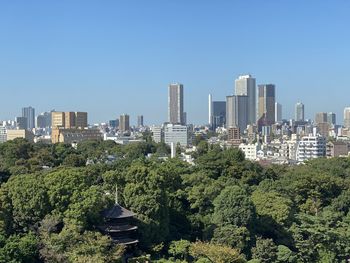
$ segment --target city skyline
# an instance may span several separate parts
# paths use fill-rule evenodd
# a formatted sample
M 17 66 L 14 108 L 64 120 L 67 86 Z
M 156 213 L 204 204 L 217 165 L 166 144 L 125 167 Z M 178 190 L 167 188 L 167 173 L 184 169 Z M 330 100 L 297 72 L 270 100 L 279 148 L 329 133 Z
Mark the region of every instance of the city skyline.
M 167 120 L 167 84 L 176 81 L 183 83 L 186 88 L 184 92 L 188 123 L 203 124 L 207 122 L 207 94 L 211 93 L 215 101 L 224 101 L 234 87 L 234 81 L 239 75 L 252 74 L 256 79 L 256 84 L 273 83 L 279 88 L 278 102 L 283 105 L 284 118 L 292 118 L 296 101 L 302 101 L 306 106 L 306 119 L 313 118 L 316 112 L 333 112 L 342 117 L 343 108 L 349 106 L 346 96 L 350 80 L 347 70 L 350 55 L 347 51 L 350 39 L 346 32 L 350 19 L 347 13 L 350 3 L 343 1 L 330 2 L 292 1 L 283 3 L 254 1 L 224 1 L 220 4 L 203 1 L 165 3 L 160 1 L 144 3 L 121 3 L 107 2 L 103 5 L 78 1 L 69 4 L 65 2 L 51 3 L 40 1 L 33 3 L 3 2 L 0 7 L 0 34 L 2 38 L 2 48 L 0 52 L 0 84 L 3 101 L 0 119 L 13 119 L 20 115 L 20 108 L 26 105 L 32 105 L 38 113 L 52 110 L 82 110 L 90 113 L 92 123 L 105 122 L 126 111 L 131 117 L 131 122 L 136 124 L 136 115 L 145 115 L 148 124 L 158 124 Z M 182 20 L 168 19 L 168 13 L 181 12 Z M 248 5 L 252 19 L 244 19 Z M 329 100 L 328 93 L 330 86 L 334 95 L 333 100 Z M 256 23 L 262 13 L 267 13 L 262 22 Z M 53 99 L 50 93 L 56 93 Z M 315 11 L 318 15 L 310 16 Z M 168 41 L 175 38 L 179 41 Z M 337 122 L 342 123 L 342 118 Z

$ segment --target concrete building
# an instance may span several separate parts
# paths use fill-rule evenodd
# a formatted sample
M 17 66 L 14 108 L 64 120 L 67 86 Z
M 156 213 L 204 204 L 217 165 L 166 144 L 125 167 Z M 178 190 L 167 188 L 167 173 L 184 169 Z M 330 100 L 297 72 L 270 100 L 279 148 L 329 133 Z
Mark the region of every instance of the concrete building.
M 68 143 L 66 144 L 78 143 L 87 140 L 98 140 L 103 138 L 101 132 L 97 129 L 78 129 L 74 128 L 72 129 L 60 128 L 56 127 L 52 129 L 51 140 L 52 143 Z
M 212 96 L 210 93 L 208 96 L 208 121 L 209 127 L 212 127 L 213 123 L 213 116 L 212 107 L 213 105 L 212 100 Z
M 324 137 L 327 138 L 329 136 L 331 125 L 327 122 L 321 122 L 323 123 L 318 123 L 317 126 L 317 130 L 318 134 L 319 134 Z
M 253 161 L 257 159 L 257 153 L 260 149 L 260 145 L 256 143 L 257 144 L 243 144 L 243 143 L 239 145 L 239 149 L 245 154 L 245 158 Z
M 76 128 L 83 129 L 87 127 L 88 125 L 88 116 L 87 112 L 58 112 L 54 111 L 52 112 L 51 113 L 51 124 L 52 128 L 61 128 L 72 129 Z
M 188 131 L 187 126 L 183 125 L 173 124 L 166 124 L 164 127 L 164 142 L 170 146 L 172 142 L 173 143 L 176 145 L 179 143 L 182 147 L 184 147 L 188 146 Z
M 350 107 L 346 107 L 344 110 L 344 127 L 350 129 Z
M 213 101 L 212 104 L 212 129 L 214 130 L 218 127 L 222 127 L 225 125 L 226 121 L 226 102 L 224 101 Z
M 130 120 L 129 115 L 125 114 L 121 114 L 119 120 L 120 120 L 119 125 L 119 130 L 123 132 L 131 130 L 130 129 Z
M 17 129 L 21 129 L 20 130 L 24 129 L 28 129 L 28 127 L 27 118 L 25 117 L 16 117 L 16 125 Z
M 24 129 L 19 129 L 15 130 L 7 130 L 7 141 L 13 140 L 17 138 L 22 138 L 28 140 L 30 142 L 34 142 L 34 135 L 31 131 Z
M 27 129 L 32 130 L 34 127 L 35 129 L 35 109 L 30 106 L 28 107 L 26 107 L 22 108 L 22 117 L 25 117 L 27 121 Z
M 159 143 L 164 141 L 164 132 L 162 127 L 160 126 L 152 126 L 151 128 L 152 134 L 152 138 L 154 142 Z
M 247 113 L 248 103 L 248 96 L 227 96 L 226 99 L 226 128 L 237 127 L 239 128 L 241 133 L 243 133 L 247 127 L 248 123 L 248 117 Z
M 300 102 L 298 102 L 297 104 L 296 102 L 295 109 L 295 121 L 302 122 L 304 122 L 305 118 L 304 104 Z
M 327 115 L 327 122 L 332 126 L 336 125 L 336 114 L 332 112 L 329 112 Z
M 238 96 L 247 96 L 247 124 L 255 124 L 256 122 L 256 80 L 250 75 L 243 75 L 238 77 L 239 78 L 235 80 L 235 95 Z
M 320 123 L 326 123 L 328 122 L 328 118 L 327 118 L 328 116 L 326 112 L 319 112 L 315 114 L 315 124 L 318 125 Z
M 275 103 L 275 123 L 279 123 L 282 122 L 282 105 L 280 103 L 276 102 Z
M 323 137 L 318 135 L 314 136 L 308 135 L 310 136 L 305 136 L 300 140 L 298 144 L 297 155 L 297 161 L 302 162 L 308 160 L 323 157 L 327 156 L 326 155 L 326 139 Z
M 40 114 L 36 117 L 36 128 L 40 128 L 42 129 L 51 127 L 51 112 L 44 112 Z
M 275 121 L 275 85 L 271 84 L 268 84 L 264 85 L 259 85 L 258 88 L 258 126 L 260 132 L 261 127 L 264 126 L 271 126 Z
M 175 84 L 170 84 L 168 88 L 168 122 L 174 124 L 179 124 L 183 125 L 185 124 L 184 117 L 184 100 L 183 89 L 183 85 L 178 83 L 173 83 Z
M 349 147 L 348 143 L 340 141 L 337 141 L 333 142 L 328 142 L 327 145 L 327 157 L 331 158 L 334 157 L 344 156 L 348 156 L 349 151 Z
M 0 126 L 0 143 L 3 143 L 7 141 L 7 131 L 6 127 L 2 126 Z
M 137 127 L 143 127 L 144 125 L 144 120 L 143 115 L 139 115 L 138 117 L 137 115 Z

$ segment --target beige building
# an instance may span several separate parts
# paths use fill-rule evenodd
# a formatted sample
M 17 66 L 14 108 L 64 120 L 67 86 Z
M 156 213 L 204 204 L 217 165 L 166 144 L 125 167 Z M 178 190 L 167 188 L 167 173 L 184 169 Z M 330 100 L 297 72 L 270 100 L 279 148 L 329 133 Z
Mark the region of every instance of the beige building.
M 51 138 L 51 142 L 54 143 L 65 143 L 69 144 L 74 143 L 78 143 L 87 140 L 97 140 L 102 139 L 102 134 L 99 130 L 95 129 L 73 129 L 57 128 L 57 127 L 52 129 Z
M 80 129 L 85 128 L 88 126 L 87 116 L 87 112 L 52 112 L 52 128 L 58 128 L 56 127 L 69 129 L 80 128 Z
M 13 140 L 17 138 L 23 138 L 29 141 L 30 142 L 34 142 L 34 135 L 31 131 L 24 129 L 20 129 L 16 130 L 7 130 L 7 141 Z
M 119 124 L 119 130 L 122 131 L 129 131 L 130 129 L 129 119 L 129 115 L 125 114 L 121 114 L 123 115 L 120 115 Z
M 332 157 L 347 156 L 349 152 L 349 147 L 348 143 L 339 141 L 334 141 L 336 142 L 328 142 L 327 145 L 327 157 Z

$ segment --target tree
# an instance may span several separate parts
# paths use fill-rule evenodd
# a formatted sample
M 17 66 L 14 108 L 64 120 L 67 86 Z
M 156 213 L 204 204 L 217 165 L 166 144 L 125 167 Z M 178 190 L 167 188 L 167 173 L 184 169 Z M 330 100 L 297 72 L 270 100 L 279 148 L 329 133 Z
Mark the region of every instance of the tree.
M 250 198 L 244 189 L 239 186 L 235 185 L 233 186 L 229 186 L 222 190 L 219 196 L 214 200 L 214 204 L 213 223 L 220 226 L 221 225 L 231 224 L 239 227 L 244 226 L 249 226 L 253 221 L 255 217 L 255 211 L 254 206 Z
M 246 261 L 244 257 L 236 250 L 232 248 L 226 246 L 207 243 L 201 242 L 202 241 L 198 241 L 196 242 L 191 244 L 190 249 L 190 254 L 196 259 L 205 258 L 214 263 L 245 263 Z
M 180 240 L 178 241 L 172 241 L 170 244 L 169 248 L 168 253 L 176 257 L 180 257 L 180 259 L 184 260 L 188 258 L 189 254 L 189 249 L 191 244 L 189 241 L 185 240 Z
M 251 235 L 249 231 L 246 227 L 238 227 L 234 225 L 226 225 L 215 228 L 213 237 L 212 242 L 224 245 L 231 247 L 233 247 L 241 252 L 246 252 L 247 254 L 248 247 L 250 240 L 250 235 Z
M 262 263 L 272 263 L 276 261 L 277 259 L 277 251 L 278 253 L 277 247 L 274 243 L 272 239 L 264 239 L 260 237 L 258 237 L 256 241 L 256 245 L 255 246 L 252 250 L 252 255 L 253 259 L 257 259 Z

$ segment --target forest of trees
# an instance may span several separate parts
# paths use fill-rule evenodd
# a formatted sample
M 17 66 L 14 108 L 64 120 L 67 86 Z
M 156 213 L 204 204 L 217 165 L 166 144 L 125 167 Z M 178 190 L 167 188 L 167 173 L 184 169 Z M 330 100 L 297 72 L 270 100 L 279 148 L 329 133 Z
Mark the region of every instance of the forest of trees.
M 243 153 L 237 149 L 222 149 L 217 145 L 209 145 L 204 141 L 198 141 L 198 150 L 194 155 L 196 165 L 191 165 L 177 158 L 162 160 L 157 157 L 169 154 L 169 146 L 147 142 L 122 146 L 110 141 L 87 141 L 79 144 L 76 149 L 64 144 L 49 145 L 33 144 L 21 139 L 0 144 L 0 262 L 55 262 L 120 262 L 125 249 L 121 246 L 113 246 L 110 239 L 99 232 L 96 228 L 101 219 L 101 211 L 113 205 L 114 196 L 106 194 L 114 191 L 116 184 L 119 190 L 119 203 L 137 214 L 139 244 L 133 262 L 191 262 L 203 263 L 216 262 L 249 263 L 347 262 L 350 257 L 350 158 L 317 159 L 300 166 L 265 166 L 246 160 Z M 116 161 L 108 161 L 108 155 L 116 156 Z M 149 153 L 153 153 L 152 157 L 144 157 Z

